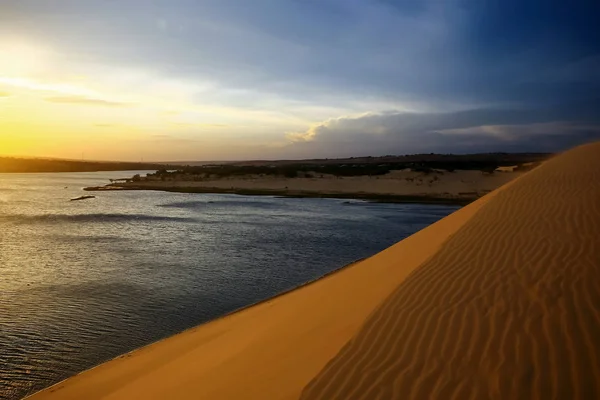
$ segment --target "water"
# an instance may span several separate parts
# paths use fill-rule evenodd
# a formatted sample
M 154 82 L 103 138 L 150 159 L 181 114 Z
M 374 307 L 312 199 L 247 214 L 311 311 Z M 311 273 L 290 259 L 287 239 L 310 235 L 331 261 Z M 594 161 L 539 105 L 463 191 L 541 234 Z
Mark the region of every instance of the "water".
M 211 194 L 185 194 L 154 192 L 101 192 L 96 199 L 73 202 L 67 200 L 84 194 L 81 187 L 108 183 L 108 178 L 130 177 L 134 172 L 112 173 L 0 174 L 0 399 L 17 399 L 118 355 L 304 283 L 358 259 L 370 256 L 454 211 L 458 207 L 433 205 L 381 204 L 333 199 L 294 199 Z

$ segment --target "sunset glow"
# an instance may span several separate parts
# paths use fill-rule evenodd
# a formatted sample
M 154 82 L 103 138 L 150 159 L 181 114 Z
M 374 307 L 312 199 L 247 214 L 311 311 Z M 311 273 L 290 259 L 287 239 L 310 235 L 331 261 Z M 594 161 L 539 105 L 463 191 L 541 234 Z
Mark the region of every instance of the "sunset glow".
M 499 131 L 530 132 L 529 124 L 558 123 L 557 127 L 583 125 L 591 127 L 584 137 L 598 134 L 596 117 L 585 111 L 595 107 L 593 94 L 598 83 L 593 72 L 599 66 L 598 47 L 582 38 L 576 47 L 539 36 L 527 58 L 517 61 L 522 39 L 510 43 L 515 49 L 514 62 L 488 66 L 490 60 L 499 60 L 505 48 L 493 44 L 495 32 L 488 32 L 490 43 L 478 57 L 474 57 L 478 35 L 464 37 L 464 31 L 485 18 L 495 21 L 499 16 L 481 7 L 466 12 L 452 3 L 424 2 L 424 6 L 406 13 L 401 5 L 390 7 L 381 2 L 363 0 L 350 4 L 332 1 L 329 7 L 283 1 L 267 16 L 258 11 L 270 5 L 259 1 L 252 10 L 212 1 L 195 4 L 158 1 L 152 8 L 137 0 L 102 7 L 87 2 L 25 1 L 0 2 L 0 155 L 46 156 L 80 158 L 82 153 L 91 159 L 162 160 L 325 157 L 440 151 L 474 151 L 511 150 L 510 143 L 484 127 L 497 126 Z M 565 132 L 560 142 L 521 140 L 546 145 L 531 150 L 552 151 L 583 140 L 582 132 Z M 291 18 L 298 14 L 321 25 L 308 31 Z M 581 26 L 564 25 L 565 37 L 579 37 Z M 451 135 L 459 130 L 470 135 Z

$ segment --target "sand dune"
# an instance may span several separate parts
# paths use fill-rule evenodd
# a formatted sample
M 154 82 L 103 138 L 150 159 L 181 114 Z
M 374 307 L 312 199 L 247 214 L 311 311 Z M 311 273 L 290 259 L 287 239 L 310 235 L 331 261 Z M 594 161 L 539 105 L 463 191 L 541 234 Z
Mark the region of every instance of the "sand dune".
M 518 399 L 585 399 L 600 398 L 600 144 L 593 144 L 576 149 L 552 160 L 515 182 L 509 188 L 498 193 L 433 256 L 398 286 L 347 345 L 308 386 L 301 399 Z
M 569 151 L 373 257 L 292 292 L 125 355 L 34 395 L 32 399 L 298 399 L 378 399 L 397 398 L 418 399 L 547 398 L 585 399 L 600 398 L 600 143 Z

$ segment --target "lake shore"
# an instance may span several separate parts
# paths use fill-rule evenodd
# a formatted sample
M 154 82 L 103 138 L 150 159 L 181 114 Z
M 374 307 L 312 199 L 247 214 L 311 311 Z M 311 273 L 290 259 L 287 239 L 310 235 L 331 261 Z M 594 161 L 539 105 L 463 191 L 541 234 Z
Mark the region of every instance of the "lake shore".
M 442 204 L 447 205 L 467 205 L 479 197 L 466 195 L 461 197 L 442 197 L 418 195 L 401 195 L 385 194 L 363 193 L 332 193 L 301 191 L 279 190 L 243 189 L 232 189 L 209 187 L 202 187 L 184 186 L 172 187 L 157 185 L 146 185 L 140 186 L 132 184 L 115 186 L 111 185 L 96 187 L 87 187 L 83 189 L 90 192 L 107 191 L 136 190 L 141 191 L 148 190 L 180 193 L 211 194 L 233 194 L 245 196 L 269 196 L 295 198 L 329 198 L 362 200 L 375 202 L 392 203 Z
M 600 330 L 600 296 L 597 237 L 600 230 L 600 211 L 596 202 L 600 194 L 600 144 L 596 143 L 571 150 L 378 254 L 299 289 L 135 351 L 65 381 L 31 397 L 35 399 L 126 399 L 130 398 L 223 399 L 291 399 L 376 398 L 375 393 L 406 393 L 408 399 L 453 398 L 556 398 L 562 393 L 576 400 L 600 396 L 599 375 L 600 346 L 592 340 Z
M 406 171 L 392 171 L 386 175 L 376 176 L 343 177 L 326 175 L 319 177 L 305 178 L 301 177 L 295 178 L 250 176 L 214 179 L 215 178 L 201 179 L 184 175 L 166 180 L 157 179 L 153 177 L 141 177 L 135 181 L 131 180 L 97 187 L 86 187 L 85 191 L 126 190 L 154 190 L 187 193 L 221 193 L 245 195 L 258 195 L 295 197 L 358 199 L 378 202 L 440 204 L 466 205 L 519 176 L 523 172 L 499 172 L 492 174 L 485 174 L 479 171 L 431 172 L 427 173 Z

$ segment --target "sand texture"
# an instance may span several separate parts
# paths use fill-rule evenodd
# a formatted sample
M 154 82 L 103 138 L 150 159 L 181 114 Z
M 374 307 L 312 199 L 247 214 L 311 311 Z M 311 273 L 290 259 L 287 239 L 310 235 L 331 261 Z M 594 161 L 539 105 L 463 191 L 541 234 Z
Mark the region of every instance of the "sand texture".
M 444 244 L 442 248 L 395 289 L 347 345 L 305 389 L 301 399 L 600 399 L 600 144 L 594 144 L 575 149 L 548 162 L 498 193 Z
M 60 383 L 31 397 L 36 400 L 49 399 L 322 399 L 591 399 L 600 397 L 600 144 L 592 144 L 569 151 L 380 253 L 294 291 L 133 352 Z

